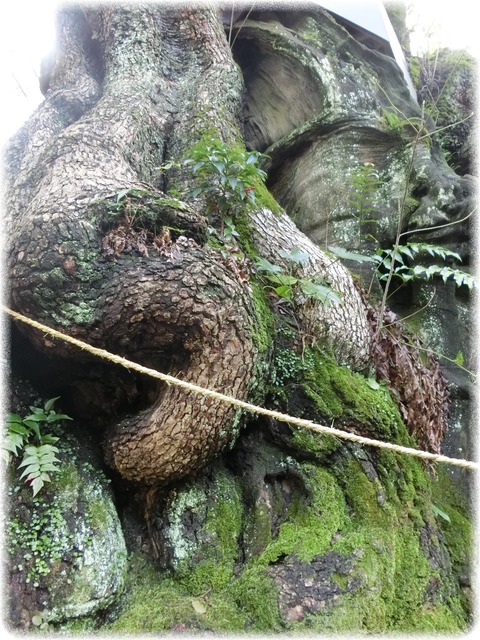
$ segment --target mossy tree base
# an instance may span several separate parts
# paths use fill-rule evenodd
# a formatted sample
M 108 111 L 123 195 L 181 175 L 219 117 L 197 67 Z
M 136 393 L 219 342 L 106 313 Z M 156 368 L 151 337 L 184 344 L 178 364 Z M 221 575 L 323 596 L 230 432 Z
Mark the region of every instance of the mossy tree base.
M 136 558 L 124 610 L 110 629 L 129 632 L 171 630 L 253 632 L 450 632 L 467 630 L 471 613 L 468 560 L 472 535 L 468 517 L 456 500 L 453 486 L 444 473 L 436 480 L 421 461 L 382 450 L 368 450 L 330 437 L 263 420 L 250 420 L 233 450 L 196 477 L 161 491 L 149 503 L 149 527 L 158 559 L 153 566 Z M 335 364 L 334 358 L 316 349 L 306 350 L 303 359 L 290 348 L 293 332 L 282 328 L 284 349 L 274 357 L 276 372 L 268 400 L 276 407 L 303 408 L 305 417 L 321 416 L 374 437 L 409 445 L 413 443 L 386 388 L 372 389 L 367 378 Z M 146 590 L 158 593 L 158 607 L 146 613 L 144 603 Z
M 123 610 L 108 631 L 134 633 L 154 631 L 295 632 L 464 632 L 469 624 L 468 589 L 459 586 L 455 556 L 464 568 L 472 535 L 463 512 L 454 504 L 435 499 L 435 505 L 450 515 L 451 523 L 438 521 L 432 511 L 432 488 L 438 493 L 437 485 L 418 462 L 389 455 L 369 455 L 354 447 L 342 445 L 331 456 L 326 466 L 288 454 L 275 441 L 266 425 L 251 425 L 244 433 L 235 451 L 197 478 L 173 489 L 161 500 L 162 568 L 137 555 L 133 557 Z M 163 562 L 169 555 L 171 560 L 168 569 Z M 445 533 L 453 524 L 455 535 Z M 156 527 L 161 522 L 152 517 Z

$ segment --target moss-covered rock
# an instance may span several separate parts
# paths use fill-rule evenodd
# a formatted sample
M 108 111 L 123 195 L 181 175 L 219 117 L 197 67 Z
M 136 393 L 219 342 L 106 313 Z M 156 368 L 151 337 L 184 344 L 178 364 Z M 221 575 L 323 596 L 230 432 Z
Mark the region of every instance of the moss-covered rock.
M 58 471 L 50 474 L 51 479 L 35 497 L 13 469 L 9 494 L 10 507 L 6 533 L 6 541 L 10 564 L 10 595 L 11 623 L 17 628 L 28 629 L 34 625 L 49 629 L 82 621 L 92 626 L 96 617 L 118 599 L 123 589 L 125 579 L 127 552 L 121 526 L 107 479 L 99 467 L 93 448 L 85 440 L 81 446 L 71 426 L 67 432 L 59 432 Z

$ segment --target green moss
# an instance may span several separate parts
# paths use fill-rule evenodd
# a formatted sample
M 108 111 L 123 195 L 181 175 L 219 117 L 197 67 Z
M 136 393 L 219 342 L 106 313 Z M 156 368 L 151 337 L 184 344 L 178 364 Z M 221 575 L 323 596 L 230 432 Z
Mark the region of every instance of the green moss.
M 172 629 L 180 619 L 185 625 L 201 623 L 201 619 L 193 607 L 191 596 L 184 591 L 182 592 L 178 584 L 174 579 L 162 576 L 147 559 L 138 554 L 130 559 L 127 584 L 127 592 L 122 612 L 113 624 L 107 625 L 102 629 L 106 631 L 128 633 L 140 633 L 152 631 L 159 632 Z
M 123 633 L 134 633 L 157 632 L 177 630 L 182 631 L 274 631 L 280 628 L 276 595 L 272 579 L 267 576 L 264 569 L 254 568 L 246 569 L 236 581 L 217 592 L 206 591 L 193 597 L 182 582 L 156 570 L 146 558 L 137 554 L 131 558 L 124 608 L 114 623 L 102 627 L 102 632 Z
M 243 515 L 241 495 L 235 481 L 226 473 L 219 471 L 214 475 L 214 486 L 209 488 L 215 497 L 214 503 L 208 502 L 205 524 L 197 535 L 201 542 L 196 550 L 191 553 L 190 562 L 186 557 L 174 576 L 156 570 L 150 562 L 138 554 L 132 557 L 128 579 L 125 605 L 118 619 L 113 624 L 101 630 L 126 633 L 173 631 L 179 624 L 183 630 L 238 631 L 269 631 L 280 629 L 275 587 L 272 580 L 267 574 L 265 568 L 251 562 L 237 578 L 234 574 L 234 566 L 240 552 L 238 546 Z M 190 497 L 182 502 L 184 509 L 187 504 L 192 508 L 202 504 L 200 487 L 196 492 L 194 501 L 192 490 L 187 492 Z M 178 515 L 182 509 L 177 508 Z
M 241 247 L 244 252 L 249 259 L 254 262 L 256 257 L 258 257 L 258 253 L 253 238 L 253 232 L 250 223 L 250 219 L 248 213 L 244 211 L 239 211 L 235 218 L 235 228 L 239 235 L 239 239 Z
M 104 499 L 95 496 L 87 505 L 88 522 L 94 531 L 105 530 L 109 523 Z
M 295 347 L 295 336 L 287 337 L 277 331 L 273 371 L 270 377 L 270 392 L 274 403 L 287 412 L 323 422 L 337 421 L 337 425 L 349 424 L 360 425 L 365 432 L 381 439 L 397 442 L 407 445 L 413 444 L 402 421 L 396 404 L 391 397 L 387 387 L 381 385 L 377 388 L 373 388 L 365 377 L 345 367 L 339 366 L 331 355 L 318 348 L 306 348 L 299 352 L 299 347 Z M 297 447 L 315 455 L 317 459 L 322 460 L 341 445 L 341 441 L 333 437 L 291 426 L 291 443 Z
M 153 203 L 159 207 L 168 207 L 177 210 L 185 212 L 190 210 L 189 205 L 182 200 L 170 194 L 168 197 L 156 198 Z M 176 231 L 181 231 L 180 229 Z
M 304 20 L 298 33 L 301 39 L 302 39 L 308 44 L 322 50 L 322 35 L 319 30 L 318 26 L 316 22 L 313 18 L 308 17 Z
M 429 562 L 422 547 L 421 530 L 411 514 L 415 499 L 406 504 L 381 499 L 385 492 L 379 478 L 371 480 L 358 460 L 344 456 L 343 461 L 328 470 L 309 463 L 294 463 L 296 476 L 302 478 L 305 486 L 300 498 L 292 500 L 276 539 L 271 539 L 259 557 L 252 555 L 239 574 L 216 566 L 212 559 L 201 564 L 191 579 L 175 579 L 134 560 L 129 576 L 130 586 L 125 610 L 109 630 L 125 632 L 172 631 L 180 624 L 184 630 L 200 631 L 257 632 L 370 632 L 379 633 L 402 632 L 458 632 L 466 629 L 466 620 L 459 598 L 452 593 L 446 600 L 443 590 L 430 598 L 428 588 L 439 579 L 438 572 Z M 306 562 L 332 551 L 350 560 L 352 567 L 347 574 L 334 574 L 331 581 L 341 588 L 338 598 L 316 614 L 307 614 L 302 623 L 282 621 L 278 605 L 277 588 L 269 573 L 269 566 L 278 562 L 301 561 Z M 233 540 L 239 511 L 228 505 L 214 514 L 207 525 L 217 532 L 218 545 L 225 547 L 220 556 L 231 558 L 235 554 L 236 544 Z M 405 483 L 416 483 L 421 488 L 416 500 L 427 502 L 427 496 L 422 493 L 424 485 L 416 476 L 425 471 L 406 469 L 394 456 L 391 472 L 398 469 Z M 222 502 L 229 493 L 225 491 L 220 497 Z
M 197 595 L 207 591 L 218 592 L 225 588 L 233 575 L 235 561 L 239 553 L 238 544 L 238 539 L 240 535 L 243 510 L 239 488 L 234 480 L 223 472 L 219 472 L 215 477 L 215 483 L 211 494 L 215 496 L 215 502 L 207 502 L 207 511 L 204 529 L 205 535 L 203 541 L 194 552 L 192 557 L 187 557 L 178 569 L 178 574 L 181 578 L 181 582 L 192 595 Z
M 379 495 L 383 489 L 377 477 L 372 482 L 366 475 L 358 461 L 354 459 L 350 459 L 346 464 L 344 472 L 345 480 L 346 484 L 345 489 L 345 495 L 354 516 L 359 524 L 364 524 L 381 528 L 387 525 L 392 516 L 379 504 Z
M 245 556 L 247 559 L 258 556 L 263 552 L 272 539 L 272 526 L 270 509 L 268 505 L 260 501 L 256 501 L 253 508 L 248 515 L 243 536 L 243 544 Z
M 264 207 L 268 209 L 275 214 L 279 214 L 283 212 L 282 208 L 275 199 L 268 189 L 264 183 L 260 181 L 256 181 L 255 186 L 255 198 L 256 206 Z
M 449 517 L 449 521 L 439 517 L 438 522 L 442 531 L 452 562 L 457 573 L 469 573 L 474 537 L 473 525 L 468 513 L 468 509 L 465 499 L 454 484 L 445 468 L 440 468 L 437 477 L 432 483 L 432 502 Z
M 318 411 L 327 420 L 340 419 L 343 423 L 352 421 L 360 424 L 368 433 L 390 440 L 406 443 L 410 442 L 396 405 L 393 401 L 387 388 L 382 385 L 374 390 L 363 376 L 345 367 L 340 367 L 331 356 L 319 350 L 311 350 L 311 358 L 312 366 L 305 371 L 305 383 L 303 387 L 305 394 L 314 401 Z
M 298 632 L 331 630 L 336 632 L 361 631 L 387 632 L 400 631 L 459 630 L 465 628 L 465 617 L 459 602 L 453 598 L 447 608 L 441 597 L 430 601 L 426 594 L 431 583 L 438 580 L 437 572 L 430 564 L 422 547 L 419 524 L 413 516 L 416 502 L 423 502 L 427 509 L 427 497 L 421 492 L 425 481 L 419 483 L 420 491 L 407 505 L 398 500 L 393 504 L 385 499 L 385 492 L 379 479 L 370 480 L 357 460 L 348 458 L 341 470 L 337 467 L 336 474 L 310 465 L 303 465 L 298 469 L 307 482 L 307 504 L 292 505 L 276 540 L 272 540 L 258 560 L 258 565 L 275 563 L 281 556 L 296 557 L 306 562 L 330 550 L 352 559 L 354 566 L 347 578 L 336 575 L 331 580 L 341 587 L 343 593 L 331 609 L 308 617 L 301 623 L 287 626 Z M 404 483 L 418 484 L 417 472 L 425 474 L 419 462 L 416 472 L 400 469 Z M 395 468 L 399 465 L 394 458 Z
M 344 469 L 345 495 L 348 504 L 352 510 L 352 518 L 333 548 L 341 553 L 350 553 L 356 549 L 363 552 L 352 577 L 359 576 L 363 580 L 362 597 L 358 594 L 345 604 L 348 615 L 339 614 L 343 620 L 355 619 L 358 628 L 372 629 L 378 631 L 419 631 L 435 629 L 440 631 L 465 628 L 466 619 L 458 598 L 452 596 L 447 613 L 441 594 L 430 598 L 426 595 L 430 584 L 438 582 L 437 571 L 427 558 L 421 542 L 422 521 L 418 521 L 414 514 L 429 511 L 430 497 L 424 490 L 428 483 L 425 472 L 417 460 L 409 461 L 403 469 L 404 457 L 389 470 L 392 475 L 397 469 L 404 482 L 418 488 L 409 490 L 410 497 L 408 502 L 381 499 L 382 486 L 379 481 L 370 482 L 359 464 L 351 460 Z M 408 468 L 412 461 L 417 468 L 413 470 Z M 332 620 L 335 625 L 341 624 L 340 620 Z
M 253 337 L 255 345 L 261 354 L 264 354 L 270 350 L 273 341 L 274 325 L 274 316 L 269 304 L 263 287 L 252 273 L 250 279 L 254 311 L 256 318 L 255 329 Z M 249 223 L 249 217 L 247 212 L 239 211 L 235 218 L 235 228 L 239 236 L 239 243 L 242 250 L 249 259 L 253 262 L 258 255 L 255 246 L 252 235 L 252 230 Z M 213 248 L 224 249 L 220 242 L 214 239 L 214 236 L 210 236 Z
M 342 445 L 341 440 L 333 436 L 307 430 L 307 429 L 291 425 L 291 443 L 303 451 L 307 451 L 315 455 L 317 459 L 321 460 L 328 456 L 338 449 Z
M 419 58 L 411 57 L 410 56 L 407 58 L 410 75 L 414 85 L 417 90 L 421 88 L 420 81 L 421 83 L 421 75 L 422 67 Z
M 306 482 L 309 499 L 309 505 L 295 502 L 290 506 L 286 521 L 281 525 L 277 538 L 270 543 L 260 557 L 259 562 L 263 564 L 273 563 L 281 556 L 296 556 L 299 560 L 308 562 L 315 556 L 323 553 L 327 550 L 334 535 L 343 525 L 346 515 L 345 505 L 342 493 L 334 477 L 324 469 L 305 463 L 299 467 Z
M 231 587 L 231 595 L 245 617 L 245 626 L 248 631 L 276 632 L 282 630 L 278 607 L 277 590 L 273 580 L 267 573 L 264 568 L 254 563 L 245 569 L 239 578 Z
M 260 353 L 264 354 L 269 352 L 273 343 L 274 323 L 274 317 L 269 305 L 262 285 L 254 279 L 251 282 L 252 297 L 257 321 L 253 338 L 256 346 Z
M 55 483 L 57 490 L 64 498 L 67 505 L 72 504 L 77 499 L 81 480 L 75 461 L 71 460 L 61 465 L 58 470 L 55 477 Z

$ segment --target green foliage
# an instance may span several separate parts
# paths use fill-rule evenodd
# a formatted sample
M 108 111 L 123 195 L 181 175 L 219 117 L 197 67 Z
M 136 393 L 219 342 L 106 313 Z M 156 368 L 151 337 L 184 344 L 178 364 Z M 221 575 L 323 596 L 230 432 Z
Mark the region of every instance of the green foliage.
M 13 457 L 18 457 L 23 451 L 23 458 L 17 468 L 23 469 L 20 478 L 25 478 L 25 482 L 31 486 L 34 496 L 41 490 L 45 483 L 51 480 L 50 473 L 58 471 L 56 463 L 59 461 L 55 454 L 59 452 L 55 444 L 60 439 L 48 433 L 42 433 L 44 426 L 65 420 L 72 420 L 69 416 L 55 412 L 53 406 L 58 397 L 46 401 L 43 408 L 29 406 L 31 414 L 23 418 L 18 414 L 8 413 L 6 419 L 6 432 L 2 448 L 2 454 L 7 465 Z
M 427 143 L 431 143 L 431 136 L 425 125 L 425 118 L 415 116 L 407 117 L 393 105 L 388 109 L 384 109 L 382 115 L 385 126 L 390 130 L 398 135 L 402 136 L 407 129 L 414 132 L 417 137 L 424 139 Z
M 433 264 L 428 266 L 418 264 L 413 265 L 408 261 L 413 261 L 417 256 L 426 255 L 443 260 L 451 259 L 461 262 L 460 255 L 441 246 L 437 246 L 426 243 L 408 243 L 404 245 L 397 245 L 391 249 L 379 249 L 373 257 L 374 261 L 378 263 L 377 274 L 380 280 L 387 280 L 391 269 L 394 276 L 398 278 L 404 283 L 415 279 L 429 280 L 435 277 L 441 277 L 445 283 L 452 278 L 457 287 L 466 286 L 472 290 L 474 283 L 474 277 L 467 273 L 455 268 Z
M 358 262 L 375 262 L 374 257 L 346 250 L 342 247 L 336 246 L 329 246 L 328 248 L 330 252 L 337 256 L 339 258 L 345 260 L 350 260 Z
M 432 510 L 435 515 L 441 518 L 447 522 L 451 522 L 450 517 L 446 513 L 436 506 L 437 505 L 432 504 Z
M 360 223 L 375 222 L 376 220 L 370 218 L 376 210 L 374 206 L 375 195 L 381 183 L 377 173 L 372 163 L 364 163 L 356 168 L 352 174 L 351 180 L 354 191 L 350 199 L 350 203 L 353 209 L 353 214 Z
M 256 189 L 262 187 L 267 175 L 258 165 L 260 160 L 267 156 L 255 151 L 248 151 L 236 146 L 228 146 L 220 140 L 211 136 L 205 136 L 190 148 L 182 164 L 170 163 L 161 167 L 165 170 L 176 166 L 190 169 L 195 178 L 196 186 L 187 194 L 190 199 L 204 196 L 207 206 L 207 212 L 210 216 L 219 215 L 221 219 L 221 234 L 218 238 L 227 245 L 228 252 L 222 251 L 223 258 L 227 258 L 227 253 L 243 262 L 245 256 L 235 248 L 236 240 L 240 235 L 236 227 L 236 216 L 243 207 L 252 207 L 256 202 Z M 271 289 L 281 298 L 293 304 L 295 289 L 307 298 L 319 300 L 326 306 L 333 302 L 340 302 L 339 295 L 333 291 L 326 279 L 320 276 L 313 278 L 298 277 L 289 269 L 274 264 L 263 258 L 255 257 L 254 261 L 258 272 Z M 293 265 L 300 265 L 308 261 L 309 255 L 296 247 L 289 252 L 278 252 Z M 213 227 L 209 227 L 210 236 L 218 235 Z
M 363 262 L 372 262 L 377 263 L 376 274 L 380 281 L 388 281 L 390 272 L 404 283 L 414 280 L 429 280 L 440 276 L 445 284 L 449 279 L 454 281 L 457 287 L 465 286 L 471 290 L 475 283 L 474 276 L 462 270 L 445 265 L 432 264 L 428 266 L 411 263 L 423 254 L 443 260 L 451 259 L 461 262 L 460 255 L 443 247 L 425 243 L 408 243 L 404 245 L 397 245 L 390 249 L 379 248 L 374 255 L 370 256 L 346 250 L 341 247 L 329 246 L 329 251 L 341 259 Z
M 333 302 L 339 303 L 341 300 L 338 293 L 332 290 L 331 286 L 325 278 L 319 275 L 312 278 L 296 276 L 293 272 L 293 268 L 288 270 L 280 265 L 274 264 L 264 258 L 255 257 L 255 265 L 261 276 L 269 287 L 281 298 L 293 304 L 296 290 L 307 298 L 318 300 L 327 307 Z M 308 261 L 310 255 L 301 251 L 298 247 L 294 247 L 290 252 L 280 250 L 279 254 L 284 258 L 292 265 L 300 265 Z
M 239 147 L 227 145 L 219 139 L 210 136 L 206 136 L 189 149 L 186 159 L 182 163 L 183 167 L 190 169 L 196 181 L 196 186 L 189 192 L 188 196 L 191 200 L 203 195 L 207 204 L 207 210 L 209 214 L 219 213 L 222 217 L 242 206 L 250 206 L 255 204 L 255 193 L 256 185 L 265 181 L 267 174 L 258 165 L 261 158 L 267 156 L 255 151 L 246 151 Z
M 303 357 L 292 349 L 286 348 L 275 351 L 274 366 L 271 375 L 271 384 L 283 390 L 289 381 L 295 381 L 302 378 L 305 374 L 314 364 L 310 354 L 307 350 Z

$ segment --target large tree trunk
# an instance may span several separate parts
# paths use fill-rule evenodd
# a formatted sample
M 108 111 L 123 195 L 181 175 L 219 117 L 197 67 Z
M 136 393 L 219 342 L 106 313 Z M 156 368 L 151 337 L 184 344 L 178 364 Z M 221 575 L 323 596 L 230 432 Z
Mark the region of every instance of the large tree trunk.
M 430 431 L 408 424 L 409 407 L 398 382 L 376 355 L 389 349 L 373 334 L 374 310 L 348 270 L 300 230 L 260 183 L 254 205 L 236 211 L 237 243 L 247 258 L 227 257 L 209 239 L 208 225 L 220 228 L 222 221 L 208 215 L 204 198 L 184 202 L 177 198 L 195 183 L 185 167 L 162 171 L 161 164 L 183 160 L 194 143 L 208 135 L 232 147 L 271 147 L 270 184 L 287 209 L 309 192 L 316 173 L 306 175 L 307 192 L 299 195 L 297 178 L 289 189 L 289 168 L 294 175 L 311 161 L 303 151 L 336 131 L 341 138 L 365 131 L 345 113 L 343 124 L 309 120 L 312 111 L 334 113 L 334 98 L 321 90 L 320 53 L 297 37 L 282 17 L 260 14 L 230 35 L 237 42 L 235 63 L 217 7 L 188 8 L 145 5 L 66 8 L 58 14 L 58 48 L 42 78 L 45 100 L 7 149 L 8 262 L 11 306 L 20 312 L 88 342 L 209 389 L 272 406 L 391 441 L 412 442 L 400 414 L 423 446 L 442 438 L 446 392 L 433 359 L 424 367 L 406 350 L 413 374 L 424 378 L 419 390 Z M 432 511 L 429 476 L 418 462 L 390 458 L 247 416 L 231 406 L 172 386 L 151 383 L 94 361 L 90 356 L 39 332 L 18 325 L 11 340 L 28 352 L 13 362 L 23 376 L 26 360 L 39 358 L 30 375 L 44 394 L 59 389 L 73 416 L 92 427 L 113 475 L 124 513 L 141 503 L 152 552 L 162 573 L 168 569 L 184 581 L 206 563 L 218 562 L 226 572 L 220 586 L 210 577 L 203 583 L 217 595 L 231 583 L 239 594 L 251 569 L 258 584 L 274 588 L 277 617 L 267 624 L 254 606 L 242 624 L 261 630 L 300 629 L 409 628 L 402 616 L 416 615 L 412 628 L 461 628 L 467 615 L 460 604 L 459 581 Z M 324 277 L 341 301 L 328 304 L 298 294 L 289 306 L 265 291 L 253 266 L 255 255 L 286 268 L 285 253 L 296 247 L 310 256 L 296 271 L 300 278 Z M 258 112 L 264 76 L 253 69 L 262 63 L 270 74 L 275 57 L 282 60 L 281 38 L 292 40 L 282 59 L 287 73 L 303 64 L 298 76 L 305 85 L 304 113 L 296 109 L 274 129 L 266 111 Z M 383 598 L 392 579 L 405 610 L 401 615 L 388 608 L 374 617 L 357 605 L 378 579 Z M 227 542 L 218 517 L 212 517 L 216 499 L 236 511 Z M 391 155 L 395 140 L 369 123 L 378 157 Z M 413 552 L 420 566 L 405 577 L 386 561 L 398 552 L 401 566 Z M 319 29 L 341 30 L 324 11 L 315 10 L 305 15 Z M 392 385 L 393 401 L 386 389 L 372 389 L 368 378 L 376 368 Z M 402 527 L 404 539 L 395 537 L 398 523 L 418 512 L 418 520 Z M 402 578 L 417 589 L 413 602 L 400 589 Z M 365 565 L 377 561 L 383 576 L 366 576 Z M 365 535 L 366 526 L 378 527 L 378 537 L 371 547 Z M 355 603 L 351 626 L 345 622 L 349 598 Z M 248 610 L 248 597 L 236 594 L 236 606 Z M 179 616 L 173 624 L 207 628 L 187 620 Z M 46 382 L 38 372 L 49 365 L 53 377 Z M 433 388 L 436 394 L 432 408 L 423 400 Z M 335 238 L 340 237 L 340 215 L 333 225 Z M 290 526 L 304 533 L 286 536 Z M 153 222 L 149 227 L 140 217 L 146 213 Z M 301 535 L 314 536 L 309 546 Z M 135 537 L 126 537 L 132 552 Z M 318 585 L 307 593 L 308 580 Z M 431 438 L 435 418 L 440 426 Z M 203 589 L 190 585 L 193 596 Z

